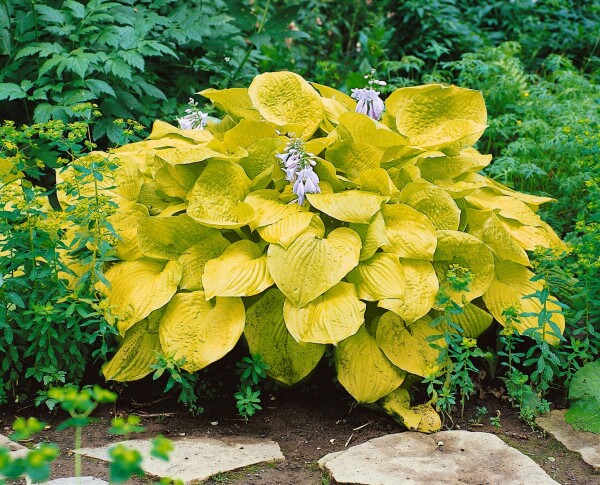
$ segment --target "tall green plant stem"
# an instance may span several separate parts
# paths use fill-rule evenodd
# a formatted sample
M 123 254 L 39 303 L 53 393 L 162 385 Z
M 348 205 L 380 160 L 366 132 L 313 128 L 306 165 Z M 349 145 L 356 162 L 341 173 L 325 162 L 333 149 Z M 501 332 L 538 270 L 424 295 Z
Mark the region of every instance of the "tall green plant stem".
M 75 476 L 78 480 L 81 476 L 82 472 L 82 457 L 80 453 L 75 453 L 75 458 L 74 456 L 75 462 Z M 75 449 L 77 450 L 82 447 L 82 433 L 83 429 L 80 425 L 75 428 Z
M 232 76 L 226 80 L 224 87 L 225 88 L 229 87 L 235 80 L 247 62 L 250 56 L 253 49 L 252 43 L 250 43 L 247 48 L 244 57 L 236 70 Z M 267 0 L 259 26 L 256 33 L 260 34 L 264 26 L 266 19 L 267 14 L 269 9 L 271 0 Z

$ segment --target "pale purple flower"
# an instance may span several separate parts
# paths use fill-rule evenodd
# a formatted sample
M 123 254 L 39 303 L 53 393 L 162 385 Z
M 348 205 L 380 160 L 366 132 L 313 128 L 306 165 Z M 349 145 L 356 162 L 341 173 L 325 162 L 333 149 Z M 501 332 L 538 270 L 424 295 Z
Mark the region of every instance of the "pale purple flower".
M 306 193 L 320 193 L 319 179 L 313 168 L 316 164 L 313 154 L 306 152 L 304 149 L 302 140 L 294 139 L 287 144 L 284 152 L 275 156 L 280 159 L 283 164 L 282 170 L 286 173 L 285 179 L 293 184 L 292 191 L 298 197 L 297 202 L 299 205 L 303 205 Z
M 208 119 L 208 114 L 201 111 L 198 107 L 198 103 L 191 98 L 190 97 L 189 103 L 190 107 L 184 111 L 188 114 L 181 118 L 177 118 L 181 130 L 196 129 L 201 130 L 206 126 Z
M 370 88 L 356 88 L 352 89 L 351 97 L 357 101 L 357 105 L 355 111 L 367 115 L 373 119 L 378 120 L 380 119 L 385 107 L 384 103 L 379 96 L 379 92 L 369 87 Z

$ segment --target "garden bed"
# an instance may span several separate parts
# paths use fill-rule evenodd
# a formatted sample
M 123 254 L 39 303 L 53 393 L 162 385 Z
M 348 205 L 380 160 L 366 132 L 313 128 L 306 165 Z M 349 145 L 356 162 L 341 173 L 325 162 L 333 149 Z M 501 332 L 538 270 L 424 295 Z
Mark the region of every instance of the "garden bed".
M 403 431 L 400 427 L 388 417 L 365 407 L 352 407 L 353 400 L 339 390 L 300 387 L 289 390 L 278 390 L 264 395 L 264 409 L 247 422 L 236 416 L 234 402 L 230 396 L 218 397 L 206 403 L 206 411 L 196 419 L 172 400 L 164 401 L 148 406 L 140 406 L 142 399 L 134 393 L 119 400 L 115 406 L 105 406 L 96 413 L 98 421 L 84 429 L 83 444 L 87 447 L 97 447 L 123 439 L 107 434 L 111 418 L 116 415 L 139 414 L 147 431 L 135 437 L 151 437 L 161 434 L 175 440 L 183 434 L 187 437 L 208 437 L 215 438 L 237 436 L 271 439 L 279 443 L 286 460 L 281 463 L 251 466 L 242 470 L 214 476 L 207 484 L 227 483 L 234 485 L 250 484 L 273 485 L 318 485 L 329 483 L 315 463 L 327 453 L 343 450 L 346 444 L 352 446 L 383 435 Z M 465 410 L 464 419 L 453 415 L 455 428 L 495 433 L 508 444 L 531 457 L 554 479 L 562 484 L 585 485 L 600 484 L 600 475 L 580 459 L 579 455 L 568 451 L 557 441 L 538 430 L 534 430 L 518 418 L 518 413 L 505 401 L 488 392 L 483 399 L 473 398 Z M 53 478 L 73 476 L 74 457 L 66 451 L 73 447 L 74 430 L 56 431 L 55 426 L 63 420 L 65 416 L 44 413 L 32 408 L 5 410 L 0 415 L 2 427 L 8 426 L 16 415 L 27 416 L 32 414 L 50 424 L 50 428 L 35 438 L 33 442 L 48 440 L 56 442 L 63 452 L 53 465 Z M 106 463 L 83 457 L 83 474 L 108 479 L 108 467 Z M 500 428 L 495 428 L 490 422 L 490 417 L 496 416 L 499 411 Z M 130 479 L 131 484 L 149 484 L 148 478 Z M 489 411 L 484 416 L 480 410 L 483 406 Z

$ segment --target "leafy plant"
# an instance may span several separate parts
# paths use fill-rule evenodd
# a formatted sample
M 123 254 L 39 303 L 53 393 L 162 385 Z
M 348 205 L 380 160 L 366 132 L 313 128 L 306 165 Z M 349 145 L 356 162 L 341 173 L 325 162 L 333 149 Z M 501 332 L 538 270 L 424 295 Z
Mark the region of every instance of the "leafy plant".
M 266 372 L 270 367 L 263 360 L 259 353 L 248 357 L 244 357 L 236 366 L 240 375 L 240 384 L 237 392 L 234 396 L 239 414 L 247 420 L 254 415 L 257 411 L 263 409 L 260 405 L 260 397 L 261 391 L 257 387 L 261 381 L 267 377 Z
M 198 386 L 199 376 L 195 375 L 183 370 L 185 363 L 185 357 L 177 359 L 173 356 L 166 356 L 157 352 L 156 358 L 156 362 L 150 365 L 150 369 L 154 369 L 153 378 L 155 380 L 159 379 L 167 370 L 168 374 L 168 379 L 163 393 L 169 393 L 174 387 L 179 388 L 179 393 L 178 402 L 182 403 L 191 413 L 194 416 L 204 413 L 204 408 L 198 404 L 199 397 L 196 390 Z M 105 367 L 104 371 L 108 378 L 107 370 Z
M 580 429 L 600 434 L 600 425 L 597 418 L 600 411 L 600 362 L 596 361 L 585 365 L 575 373 L 569 387 L 569 396 L 570 406 L 565 415 L 566 422 L 570 424 L 576 429 Z
M 71 417 L 59 425 L 57 429 L 61 430 L 71 427 L 75 428 L 75 450 L 82 447 L 82 431 L 91 421 L 90 416 L 100 403 L 115 402 L 117 395 L 98 386 L 79 389 L 72 387 L 52 388 L 48 391 L 49 397 L 57 402 Z M 50 464 L 60 453 L 58 446 L 53 443 L 42 443 L 22 457 L 11 459 L 8 447 L 0 447 L 0 483 L 5 484 L 3 477 L 10 479 L 24 476 L 35 481 L 46 481 L 50 476 Z M 139 451 L 129 448 L 122 444 L 118 444 L 108 450 L 111 461 L 109 469 L 111 483 L 124 483 L 134 475 L 145 476 L 141 467 L 142 457 Z M 45 424 L 34 418 L 18 418 L 13 425 L 14 432 L 10 437 L 15 440 L 27 440 L 44 429 Z M 113 419 L 109 433 L 126 436 L 131 433 L 144 431 L 138 416 L 129 416 L 125 418 L 118 417 Z M 174 450 L 172 442 L 161 435 L 152 440 L 151 456 L 168 461 L 170 452 Z M 75 453 L 75 477 L 81 477 L 81 454 Z M 157 482 L 178 485 L 184 483 L 180 480 L 172 480 L 167 478 Z
M 441 308 L 435 300 L 440 287 L 465 315 L 452 315 L 453 323 L 470 339 L 480 334 L 512 304 L 520 308 L 519 330 L 555 346 L 565 322 L 551 299 L 540 302 L 546 283 L 532 279 L 528 251 L 538 245 L 563 248 L 563 244 L 534 211 L 549 198 L 517 193 L 477 173 L 492 159 L 469 147 L 484 133 L 486 114 L 482 94 L 462 88 L 431 85 L 400 89 L 388 96 L 380 123 L 363 113 L 379 116 L 383 103 L 371 87 L 353 92 L 359 102 L 330 87 L 310 84 L 291 71 L 258 75 L 248 89 L 206 90 L 202 93 L 228 114 L 219 123 L 209 122 L 204 130 L 182 130 L 157 120 L 148 140 L 120 147 L 110 155 L 120 161 L 115 181 L 119 194 L 112 199 L 120 208 L 112 222 L 121 239 L 116 248 L 120 260 L 104 273 L 109 284 L 99 283 L 118 319 L 115 326 L 124 338 L 121 349 L 105 369 L 105 376 L 119 380 L 139 379 L 151 372 L 155 349 L 182 361 L 181 368 L 192 374 L 226 355 L 244 333 L 251 355 L 260 354 L 269 367 L 264 373 L 288 386 L 303 380 L 317 366 L 328 344 L 336 344 L 335 357 L 339 382 L 361 403 L 373 403 L 396 391 L 409 373 L 423 378 L 440 355 L 427 338 L 440 333 L 429 325 Z M 453 356 L 460 370 L 455 382 L 468 375 L 475 349 L 468 340 Z M 406 395 L 399 391 L 386 404 L 406 408 Z M 436 420 L 412 419 L 426 430 Z M 540 311 L 553 317 L 539 326 Z M 247 405 L 257 397 L 245 392 Z
M 113 257 L 112 242 L 116 236 L 108 219 L 117 206 L 106 197 L 105 175 L 117 167 L 107 159 L 86 154 L 95 147 L 88 136 L 97 113 L 91 104 L 72 108 L 82 120 L 69 123 L 56 120 L 19 128 L 9 121 L 0 126 L 0 254 L 0 331 L 4 335 L 0 347 L 0 375 L 13 400 L 21 400 L 25 394 L 39 391 L 37 403 L 54 404 L 46 398 L 49 387 L 65 383 L 78 384 L 89 364 L 97 360 L 103 361 L 112 346 L 113 326 L 108 323 L 109 313 L 98 297 L 94 285 L 103 278 L 103 265 Z M 61 190 L 61 201 L 54 192 L 32 184 L 47 170 L 59 169 L 58 179 Z M 67 162 L 71 162 L 67 169 L 62 169 Z

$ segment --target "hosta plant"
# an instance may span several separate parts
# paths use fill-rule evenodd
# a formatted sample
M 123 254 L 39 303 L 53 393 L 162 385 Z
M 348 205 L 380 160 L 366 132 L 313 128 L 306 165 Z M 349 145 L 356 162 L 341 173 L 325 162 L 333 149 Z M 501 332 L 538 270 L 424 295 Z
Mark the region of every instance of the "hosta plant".
M 268 366 L 267 375 L 281 383 L 292 386 L 312 373 L 329 345 L 333 344 L 338 380 L 359 403 L 378 403 L 410 428 L 432 432 L 441 425 L 431 405 L 410 406 L 407 375 L 428 378 L 436 364 L 445 333 L 458 332 L 475 339 L 495 321 L 502 324 L 505 308 L 518 308 L 520 315 L 515 331 L 542 333 L 550 345 L 558 342 L 565 322 L 552 299 L 543 306 L 532 295 L 546 288 L 543 280 L 533 279 L 528 252 L 539 246 L 562 248 L 561 241 L 535 211 L 551 199 L 515 192 L 478 173 L 492 159 L 473 148 L 486 126 L 486 109 L 481 92 L 434 84 L 395 90 L 383 104 L 371 87 L 355 91 L 352 97 L 326 86 L 310 83 L 290 71 L 258 75 L 247 89 L 206 90 L 201 93 L 225 113 L 219 122 L 210 121 L 201 129 L 180 129 L 157 120 L 148 139 L 118 148 L 107 156 L 119 163 L 112 192 L 119 209 L 110 221 L 121 238 L 115 247 L 119 260 L 107 270 L 102 290 L 106 293 L 123 340 L 120 348 L 103 370 L 106 378 L 119 381 L 137 380 L 149 374 L 157 352 L 186 359 L 183 368 L 193 373 L 219 360 L 244 338 L 252 355 L 260 354 Z M 438 295 L 442 292 L 464 310 L 448 329 L 429 325 L 440 312 Z M 551 312 L 549 319 L 538 319 L 540 312 Z M 460 278 L 469 284 L 451 284 Z

